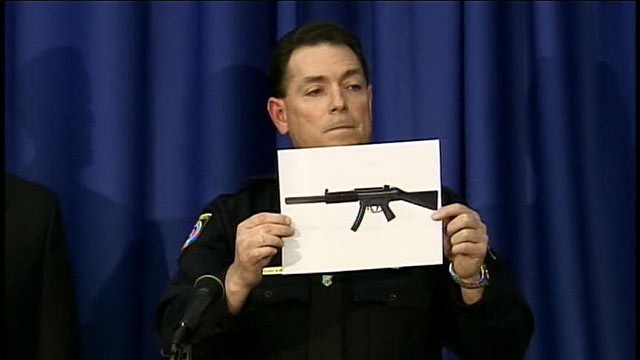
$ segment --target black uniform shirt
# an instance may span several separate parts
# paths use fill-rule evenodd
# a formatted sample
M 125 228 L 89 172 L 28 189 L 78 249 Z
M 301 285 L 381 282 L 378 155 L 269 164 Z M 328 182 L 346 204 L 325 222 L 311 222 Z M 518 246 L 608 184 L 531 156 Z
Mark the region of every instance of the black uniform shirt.
M 491 282 L 480 301 L 470 306 L 463 303 L 458 285 L 450 279 L 447 269 L 448 264 L 390 269 L 355 271 L 330 274 L 278 275 L 264 276 L 260 285 L 253 289 L 240 313 L 232 317 L 223 300 L 209 307 L 193 337 L 194 359 L 404 359 L 441 359 L 441 348 L 447 346 L 465 359 L 517 359 L 523 356 L 533 331 L 533 319 L 529 308 L 521 295 L 506 278 L 500 262 L 488 255 L 485 261 L 491 276 Z M 185 301 L 197 276 L 211 273 L 223 279 L 234 257 L 237 225 L 253 214 L 261 212 L 279 212 L 277 181 L 272 179 L 254 183 L 238 194 L 219 196 L 203 210 L 211 215 L 198 239 L 186 247 L 181 255 L 178 274 L 172 281 L 158 310 L 157 324 L 163 347 L 169 349 L 172 334 L 183 313 Z M 460 201 L 453 192 L 444 188 L 443 205 Z

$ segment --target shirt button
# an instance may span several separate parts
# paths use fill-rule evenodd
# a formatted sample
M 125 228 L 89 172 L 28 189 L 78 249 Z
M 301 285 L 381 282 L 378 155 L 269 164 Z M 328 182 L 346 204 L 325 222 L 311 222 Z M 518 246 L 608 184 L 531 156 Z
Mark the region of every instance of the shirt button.
M 393 302 L 394 301 L 396 300 L 398 296 L 397 295 L 396 293 L 390 293 L 389 296 L 389 300 Z
M 273 294 L 274 293 L 270 290 L 266 290 L 264 294 L 265 297 L 268 298 L 272 298 Z

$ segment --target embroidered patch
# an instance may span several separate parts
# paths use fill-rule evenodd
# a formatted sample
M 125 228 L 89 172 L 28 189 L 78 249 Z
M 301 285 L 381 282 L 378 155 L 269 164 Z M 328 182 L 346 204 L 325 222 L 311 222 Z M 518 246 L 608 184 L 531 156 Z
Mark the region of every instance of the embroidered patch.
M 210 213 L 202 213 L 199 217 L 188 237 L 188 238 L 182 246 L 181 250 L 183 250 L 198 239 L 204 227 L 211 217 L 213 215 Z

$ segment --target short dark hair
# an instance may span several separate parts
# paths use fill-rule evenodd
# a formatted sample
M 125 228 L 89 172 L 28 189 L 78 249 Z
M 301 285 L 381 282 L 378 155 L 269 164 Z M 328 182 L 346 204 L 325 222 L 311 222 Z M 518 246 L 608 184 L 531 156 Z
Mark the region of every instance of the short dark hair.
M 334 23 L 326 22 L 313 22 L 291 31 L 284 35 L 279 41 L 274 49 L 270 59 L 269 76 L 271 95 L 278 98 L 282 98 L 286 96 L 286 92 L 285 81 L 287 66 L 292 53 L 297 49 L 301 47 L 327 43 L 335 45 L 343 45 L 348 47 L 354 52 L 358 59 L 363 70 L 366 83 L 369 84 L 369 74 L 367 64 L 363 54 L 360 42 L 358 39 L 343 27 Z

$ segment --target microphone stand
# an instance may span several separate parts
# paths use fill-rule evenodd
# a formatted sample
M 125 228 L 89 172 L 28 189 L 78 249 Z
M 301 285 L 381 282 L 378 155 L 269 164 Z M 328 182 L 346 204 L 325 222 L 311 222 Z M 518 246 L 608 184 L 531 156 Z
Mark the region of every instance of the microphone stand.
M 173 334 L 170 352 L 170 360 L 192 360 L 192 340 L 191 342 L 192 333 L 197 327 L 204 312 L 211 303 L 224 299 L 224 286 L 221 280 L 212 275 L 202 275 L 194 281 L 195 297 L 186 310 L 178 327 Z M 220 293 L 219 298 L 212 295 Z
M 171 349 L 170 360 L 190 360 L 192 359 L 191 344 L 173 344 Z
M 192 360 L 192 346 L 190 341 L 188 341 L 188 336 L 189 329 L 183 321 L 176 330 L 172 340 L 172 344 L 170 352 L 170 360 Z

